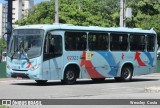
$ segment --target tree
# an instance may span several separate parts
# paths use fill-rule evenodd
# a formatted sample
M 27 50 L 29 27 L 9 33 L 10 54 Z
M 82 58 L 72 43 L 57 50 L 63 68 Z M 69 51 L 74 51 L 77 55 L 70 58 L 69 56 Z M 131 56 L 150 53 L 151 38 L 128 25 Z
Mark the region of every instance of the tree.
M 133 15 L 132 19 L 128 19 L 127 21 L 127 25 L 130 27 L 137 27 L 145 29 L 149 29 L 153 28 L 157 31 L 155 32 L 160 32 L 160 19 L 159 21 L 160 15 L 160 1 L 158 0 L 130 0 L 132 1 L 128 2 L 128 6 L 130 6 L 133 10 Z
M 88 25 L 103 26 L 117 26 L 118 20 L 117 16 L 118 17 L 119 15 L 117 11 L 116 13 L 117 8 L 114 8 L 118 6 L 116 6 L 117 0 L 116 2 L 112 0 L 107 0 L 107 3 L 106 0 L 73 0 L 59 0 L 59 13 L 60 23 L 67 23 L 77 25 L 90 26 Z M 17 24 L 21 25 L 34 24 L 38 24 L 42 23 L 45 24 L 47 23 L 52 24 L 54 21 L 54 0 L 50 0 L 52 1 L 41 2 L 43 3 L 38 4 L 32 9 L 30 10 L 29 15 L 16 22 Z
M 0 48 L 1 50 L 6 49 L 7 45 L 6 41 L 4 39 L 0 39 Z
M 59 0 L 59 22 L 61 23 L 65 23 L 77 25 L 90 26 L 97 26 L 114 27 L 118 27 L 119 25 L 120 7 L 119 0 Z M 155 31 L 159 33 L 160 33 L 160 19 L 159 21 L 160 15 L 160 0 L 127 0 L 127 6 L 131 7 L 133 11 L 133 17 L 131 18 L 126 19 L 127 24 L 126 22 L 127 27 L 132 27 L 147 29 L 151 29 L 153 26 Z M 50 24 L 54 23 L 54 1 L 56 0 L 52 0 L 50 1 L 43 2 L 39 4 L 38 4 L 32 9 L 30 11 L 28 16 L 21 19 L 21 20 L 17 21 L 17 24 L 21 25 L 36 24 Z

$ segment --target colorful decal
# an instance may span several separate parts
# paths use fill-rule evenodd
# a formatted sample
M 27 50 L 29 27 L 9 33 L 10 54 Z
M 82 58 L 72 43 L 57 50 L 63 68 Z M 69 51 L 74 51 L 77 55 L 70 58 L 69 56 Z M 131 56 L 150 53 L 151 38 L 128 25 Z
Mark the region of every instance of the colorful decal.
M 86 60 L 91 60 L 93 55 L 92 53 L 88 52 L 86 54 Z
M 27 66 L 26 67 L 26 68 L 30 68 L 32 64 L 30 61 Z
M 122 53 L 122 57 L 121 55 L 122 61 L 124 58 L 124 53 Z
M 112 54 L 109 52 L 105 53 L 107 52 L 97 52 L 105 58 L 103 59 L 107 59 L 105 60 L 110 64 L 108 65 L 112 68 L 111 69 L 108 74 L 114 76 L 118 75 L 117 74 L 117 70 L 120 62 L 116 63 L 116 62 Z
M 84 66 L 85 69 L 88 73 L 91 78 L 106 78 L 98 72 L 94 67 L 94 66 L 91 61 L 91 59 L 93 55 L 93 54 L 89 52 L 85 52 L 85 50 L 82 54 L 82 58 L 83 58 L 81 61 L 80 66 Z
M 32 64 L 30 61 L 29 63 L 25 61 L 21 64 L 21 66 L 23 69 L 25 65 L 26 67 L 26 68 L 30 68 Z M 27 63 L 27 66 L 26 65 Z
M 134 60 L 138 60 L 137 61 L 140 67 L 141 66 L 146 66 L 145 63 L 143 63 L 140 57 L 141 53 L 140 52 L 136 52 Z
M 21 66 L 23 69 L 24 67 L 24 66 L 27 62 L 26 61 L 22 63 Z
M 151 66 L 153 66 L 154 58 L 152 58 L 151 54 L 148 52 L 143 53 L 147 56 L 150 62 L 148 64 Z
M 84 67 L 86 71 L 92 79 L 93 78 L 104 78 L 104 72 L 103 74 L 99 72 L 96 69 L 94 65 L 94 63 L 95 63 L 97 62 L 92 60 L 96 60 L 95 56 L 93 59 L 94 54 L 90 52 L 85 52 L 85 50 L 82 54 L 80 66 Z M 122 58 L 118 61 L 117 62 L 114 56 L 111 52 L 104 52 L 100 51 L 96 53 L 100 54 L 104 59 L 105 59 L 107 64 L 105 65 L 111 68 L 110 69 L 108 73 L 107 74 L 111 75 L 112 76 L 117 76 L 118 66 L 119 68 L 120 63 L 124 60 L 125 56 L 124 52 L 123 54 L 122 52 L 120 58 Z M 136 62 L 137 60 L 137 64 L 140 66 L 146 66 L 147 64 L 144 63 L 143 59 L 141 59 L 142 55 L 140 54 L 145 54 L 147 58 L 146 58 L 149 62 L 148 61 L 148 65 L 152 66 L 153 66 L 154 59 L 149 52 L 139 53 L 141 52 L 136 52 L 134 56 L 134 58 L 132 57 L 129 59 L 133 60 L 133 58 Z M 101 68 L 105 68 L 104 66 Z M 105 71 L 107 72 L 107 70 Z M 143 56 L 144 58 L 144 55 Z
M 67 60 L 78 60 L 80 58 L 77 56 L 67 56 Z

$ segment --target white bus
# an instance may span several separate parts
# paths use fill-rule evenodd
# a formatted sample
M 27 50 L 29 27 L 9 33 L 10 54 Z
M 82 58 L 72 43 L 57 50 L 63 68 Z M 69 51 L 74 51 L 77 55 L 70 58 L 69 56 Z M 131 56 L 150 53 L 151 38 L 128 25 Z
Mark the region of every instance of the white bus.
M 85 26 L 78 26 L 63 24 L 54 24 L 52 25 L 33 25 L 21 26 L 13 30 L 8 52 L 7 57 L 7 64 L 6 68 L 8 77 L 29 79 L 33 79 L 38 83 L 45 83 L 49 80 L 60 80 L 66 84 L 74 84 L 77 78 L 82 79 L 90 78 L 95 81 L 102 81 L 108 77 L 112 77 L 119 81 L 130 81 L 132 78 L 132 76 L 152 73 L 156 71 L 156 65 L 157 37 L 156 33 L 153 29 L 149 30 L 144 30 L 137 28 L 126 28 L 116 27 L 109 28 L 93 26 L 89 27 Z

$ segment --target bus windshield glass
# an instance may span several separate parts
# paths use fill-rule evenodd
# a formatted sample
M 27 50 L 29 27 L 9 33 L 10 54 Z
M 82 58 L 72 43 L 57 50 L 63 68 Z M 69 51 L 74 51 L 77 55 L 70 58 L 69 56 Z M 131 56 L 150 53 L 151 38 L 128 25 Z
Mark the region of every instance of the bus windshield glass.
M 28 59 L 34 58 L 40 56 L 42 51 L 41 51 L 43 43 L 43 36 L 44 32 L 43 30 L 31 29 L 27 30 L 29 29 L 21 29 L 19 30 L 14 30 L 12 36 L 10 46 L 9 52 L 8 54 L 10 58 L 11 56 L 11 59 L 25 59 L 30 60 Z

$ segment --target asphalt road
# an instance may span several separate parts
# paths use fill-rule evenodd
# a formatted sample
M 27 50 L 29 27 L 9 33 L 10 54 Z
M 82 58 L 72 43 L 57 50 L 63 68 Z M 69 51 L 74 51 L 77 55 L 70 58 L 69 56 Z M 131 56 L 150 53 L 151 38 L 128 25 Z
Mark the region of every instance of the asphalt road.
M 36 81 L 30 80 L 25 80 L 5 79 L 0 79 L 0 99 L 120 99 L 120 101 L 123 99 L 129 99 L 127 100 L 136 99 L 147 99 L 159 99 L 157 103 L 160 103 L 160 73 L 154 73 L 154 74 L 138 76 L 132 78 L 134 79 L 130 82 L 117 82 L 113 79 L 112 78 L 108 78 L 102 83 L 95 83 L 90 80 L 78 80 L 76 85 L 62 85 L 60 81 L 50 81 L 45 85 L 37 85 Z M 142 108 L 145 106 L 145 108 L 156 108 L 160 107 L 160 105 L 138 105 L 139 106 L 133 105 L 128 106 L 126 105 L 107 105 L 108 108 L 126 108 L 130 107 L 131 108 L 137 106 L 136 107 Z M 91 108 L 89 107 L 96 108 L 106 108 L 106 105 L 99 105 L 101 106 L 96 105 L 92 106 L 91 105 L 83 106 L 85 105 L 79 106 L 75 106 L 63 105 L 60 107 L 65 108 L 70 108 L 74 107 L 78 108 L 80 107 L 87 108 L 85 107 Z M 59 108 L 60 108 L 59 104 L 58 106 L 54 106 L 54 108 Z M 11 106 L 16 108 L 19 107 L 23 107 L 21 106 Z M 45 108 L 46 106 L 37 106 L 41 108 L 41 107 Z M 50 107 L 53 108 L 53 106 L 48 106 L 46 107 Z M 31 107 L 35 108 L 35 105 Z M 29 107 L 27 106 L 22 106 L 25 107 Z

